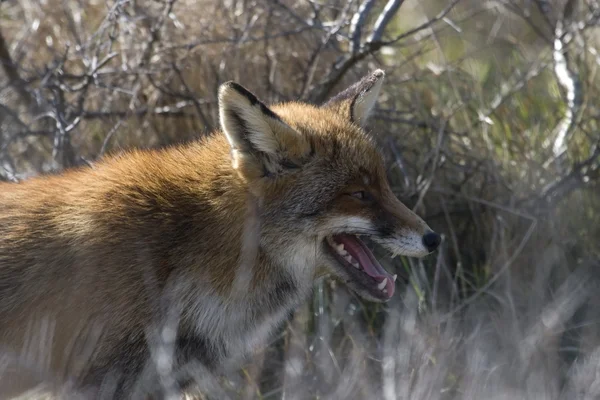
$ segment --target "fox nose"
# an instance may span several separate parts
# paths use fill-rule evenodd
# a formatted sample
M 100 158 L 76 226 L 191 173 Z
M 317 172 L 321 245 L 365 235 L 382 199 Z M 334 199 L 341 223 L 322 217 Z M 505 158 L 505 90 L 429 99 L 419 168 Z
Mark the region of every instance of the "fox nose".
M 424 245 L 427 249 L 430 252 L 434 251 L 439 245 L 441 241 L 441 236 L 438 234 L 434 232 L 430 231 L 423 236 L 422 240 Z

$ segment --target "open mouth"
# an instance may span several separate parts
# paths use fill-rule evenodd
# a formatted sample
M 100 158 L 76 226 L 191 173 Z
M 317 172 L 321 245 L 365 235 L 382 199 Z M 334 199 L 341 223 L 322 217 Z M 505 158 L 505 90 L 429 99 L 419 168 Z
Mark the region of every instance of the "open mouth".
M 356 285 L 360 286 L 372 296 L 379 299 L 387 300 L 393 296 L 397 276 L 389 274 L 379 263 L 373 254 L 369 249 L 357 236 L 349 234 L 337 234 L 326 238 L 326 242 L 333 255 L 340 263 L 353 280 Z

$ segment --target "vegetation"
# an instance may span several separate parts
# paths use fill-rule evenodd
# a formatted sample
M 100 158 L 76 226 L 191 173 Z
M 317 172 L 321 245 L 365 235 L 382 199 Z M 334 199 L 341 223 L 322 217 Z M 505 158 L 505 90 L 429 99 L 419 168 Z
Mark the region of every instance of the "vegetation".
M 326 280 L 317 286 L 311 303 L 297 312 L 273 342 L 242 368 L 225 377 L 197 376 L 203 391 L 218 398 L 463 399 L 591 399 L 600 397 L 600 297 L 600 137 L 598 0 L 450 0 L 224 0 L 114 0 L 10 1 L 0 3 L 0 178 L 15 181 L 31 176 L 89 164 L 105 154 L 135 147 L 164 146 L 197 138 L 218 126 L 217 85 L 235 79 L 268 102 L 299 99 L 319 103 L 375 67 L 386 70 L 386 84 L 371 127 L 388 158 L 390 178 L 399 197 L 445 237 L 440 251 L 422 261 L 379 254 L 387 268 L 405 277 L 398 294 L 386 306 L 364 303 L 337 283 Z

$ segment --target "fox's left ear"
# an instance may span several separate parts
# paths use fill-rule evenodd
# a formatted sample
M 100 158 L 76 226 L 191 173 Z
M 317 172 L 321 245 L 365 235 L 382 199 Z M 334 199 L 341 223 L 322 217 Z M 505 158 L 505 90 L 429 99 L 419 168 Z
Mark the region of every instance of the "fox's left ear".
M 337 95 L 322 106 L 331 108 L 342 114 L 347 116 L 351 121 L 362 127 L 365 126 L 378 98 L 385 74 L 383 70 L 379 69 L 364 77 L 359 81 Z

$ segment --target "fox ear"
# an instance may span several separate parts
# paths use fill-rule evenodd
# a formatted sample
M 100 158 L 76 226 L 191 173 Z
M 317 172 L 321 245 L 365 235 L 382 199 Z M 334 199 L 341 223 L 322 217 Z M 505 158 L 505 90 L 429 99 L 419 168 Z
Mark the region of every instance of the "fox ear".
M 292 165 L 296 167 L 287 157 L 290 153 L 289 149 L 301 142 L 299 134 L 285 123 L 253 94 L 240 85 L 234 82 L 226 82 L 220 86 L 218 99 L 219 103 L 220 123 L 223 130 L 231 147 L 234 167 L 246 178 L 254 178 L 277 173 Z
M 362 127 L 365 126 L 377 101 L 379 94 L 385 75 L 383 70 L 379 69 L 366 76 L 331 99 L 322 106 L 331 108 L 345 115 L 353 122 Z

